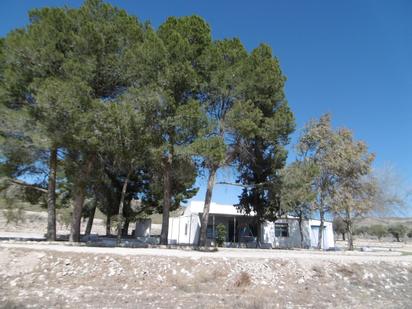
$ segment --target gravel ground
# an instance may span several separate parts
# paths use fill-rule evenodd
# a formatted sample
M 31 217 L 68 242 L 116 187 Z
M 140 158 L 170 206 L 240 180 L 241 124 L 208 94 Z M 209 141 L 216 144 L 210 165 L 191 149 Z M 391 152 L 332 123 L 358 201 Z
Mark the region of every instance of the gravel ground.
M 380 253 L 370 252 L 359 253 L 239 249 L 226 249 L 215 252 L 202 252 L 187 250 L 157 249 L 103 248 L 30 242 L 0 242 L 0 307 L 13 308 L 231 308 L 372 308 L 411 308 L 412 300 L 412 256 L 393 252 Z
M 44 241 L 0 241 L 0 308 L 218 308 L 386 308 L 412 308 L 412 243 L 383 242 L 368 240 L 357 240 L 355 246 L 368 248 L 369 252 L 322 252 L 314 250 L 268 250 L 246 249 L 221 249 L 217 252 L 152 248 L 142 249 L 75 246 L 62 242 L 49 243 Z M 0 213 L 0 238 L 43 238 L 46 222 L 44 214 L 27 212 L 25 222 L 18 225 L 6 225 L 4 219 Z M 104 223 L 97 220 L 92 233 L 104 234 Z M 67 234 L 67 228 L 59 225 L 59 234 Z M 337 246 L 345 247 L 345 242 L 337 242 Z

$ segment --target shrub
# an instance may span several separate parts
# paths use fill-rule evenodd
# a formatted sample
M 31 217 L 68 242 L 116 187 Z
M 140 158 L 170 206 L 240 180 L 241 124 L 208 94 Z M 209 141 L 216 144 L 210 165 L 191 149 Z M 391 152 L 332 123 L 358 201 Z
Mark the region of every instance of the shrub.
M 412 229 L 408 232 L 407 236 L 410 238 L 412 238 Z
M 369 233 L 369 228 L 366 226 L 360 226 L 356 228 L 353 233 L 355 235 L 364 235 Z
M 62 208 L 57 210 L 57 221 L 60 225 L 65 227 L 67 230 L 69 226 L 70 226 L 72 218 L 72 213 L 70 208 Z
M 385 226 L 381 224 L 376 224 L 371 226 L 370 225 L 368 233 L 371 235 L 376 236 L 380 241 L 380 239 L 388 234 L 388 228 Z
M 216 235 L 216 242 L 219 247 L 223 246 L 223 244 L 226 238 L 226 229 L 225 225 L 221 224 L 218 224 L 216 228 L 217 228 Z
M 235 287 L 245 287 L 250 285 L 252 281 L 250 275 L 246 272 L 243 271 L 238 275 L 234 284 Z
M 405 235 L 407 231 L 407 227 L 405 225 L 401 224 L 394 224 L 389 227 L 388 232 L 394 236 L 398 242 L 400 242 L 400 238 L 403 238 Z
M 342 239 L 345 240 L 345 235 L 347 232 L 347 225 L 344 220 L 340 217 L 335 217 L 333 220 L 333 229 L 336 234 L 340 234 L 342 235 Z

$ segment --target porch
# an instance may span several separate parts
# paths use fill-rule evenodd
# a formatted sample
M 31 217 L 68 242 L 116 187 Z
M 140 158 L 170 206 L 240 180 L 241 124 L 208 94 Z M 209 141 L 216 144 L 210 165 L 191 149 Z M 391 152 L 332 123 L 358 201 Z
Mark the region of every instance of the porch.
M 211 213 L 209 217 L 207 229 L 207 238 L 210 243 L 213 244 L 215 243 L 217 235 L 217 226 L 220 224 L 224 225 L 226 230 L 225 240 L 224 247 L 235 247 L 246 246 L 257 247 L 258 227 L 257 222 L 254 217 L 250 216 L 240 215 L 233 215 L 215 214 Z

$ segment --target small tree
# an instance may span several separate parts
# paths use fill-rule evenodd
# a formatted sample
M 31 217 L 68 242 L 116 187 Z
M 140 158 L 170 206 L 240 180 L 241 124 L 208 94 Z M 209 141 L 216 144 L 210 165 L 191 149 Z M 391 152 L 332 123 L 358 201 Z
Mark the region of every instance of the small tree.
M 223 244 L 226 238 L 226 228 L 224 224 L 218 224 L 216 228 L 217 228 L 216 242 L 219 247 L 223 246 Z
M 353 235 L 360 235 L 364 236 L 364 235 L 369 233 L 369 227 L 365 226 L 360 226 L 355 229 L 354 230 Z
M 401 224 L 394 224 L 390 226 L 389 225 L 388 232 L 391 234 L 396 238 L 397 242 L 400 242 L 400 239 L 404 237 L 407 231 L 407 227 L 405 225 Z
M 339 216 L 338 216 L 333 219 L 333 229 L 336 234 L 341 234 L 342 236 L 342 240 L 345 240 L 345 235 L 347 232 L 347 225 L 343 219 Z
M 407 236 L 410 238 L 412 238 L 412 229 L 408 232 Z
M 371 235 L 375 236 L 379 239 L 377 240 L 382 240 L 380 239 L 388 234 L 388 228 L 385 226 L 381 224 L 377 224 L 369 227 L 368 233 Z
M 282 210 L 289 212 L 292 216 L 296 216 L 298 219 L 301 243 L 302 249 L 304 245 L 303 230 L 303 220 L 309 218 L 312 210 L 311 206 L 316 196 L 312 189 L 312 184 L 317 173 L 317 169 L 309 159 L 304 161 L 297 161 L 291 164 L 282 170 L 282 179 L 281 198 L 280 198 Z

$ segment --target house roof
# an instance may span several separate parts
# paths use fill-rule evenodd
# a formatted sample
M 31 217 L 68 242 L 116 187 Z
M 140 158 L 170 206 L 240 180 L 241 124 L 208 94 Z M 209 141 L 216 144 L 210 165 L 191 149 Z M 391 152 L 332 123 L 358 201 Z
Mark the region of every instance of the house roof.
M 244 216 L 245 214 L 240 212 L 234 205 L 215 204 L 213 201 L 210 206 L 210 209 L 209 214 L 231 215 L 232 216 Z M 192 201 L 191 200 L 190 205 L 187 206 L 185 210 L 184 215 L 187 215 L 203 213 L 204 203 L 204 201 Z
M 209 214 L 233 216 L 244 216 L 245 214 L 239 211 L 234 205 L 226 204 L 219 204 L 212 202 L 210 208 Z M 192 214 L 202 214 L 204 206 L 204 201 L 191 201 L 189 205 L 185 208 L 183 216 L 189 216 Z M 280 218 L 279 217 L 279 221 L 287 219 L 292 219 L 296 220 L 299 218 L 287 215 Z M 312 225 L 321 221 L 315 219 L 309 219 Z M 255 214 L 253 211 L 249 216 L 254 216 Z M 325 223 L 332 223 L 328 220 L 325 220 Z

